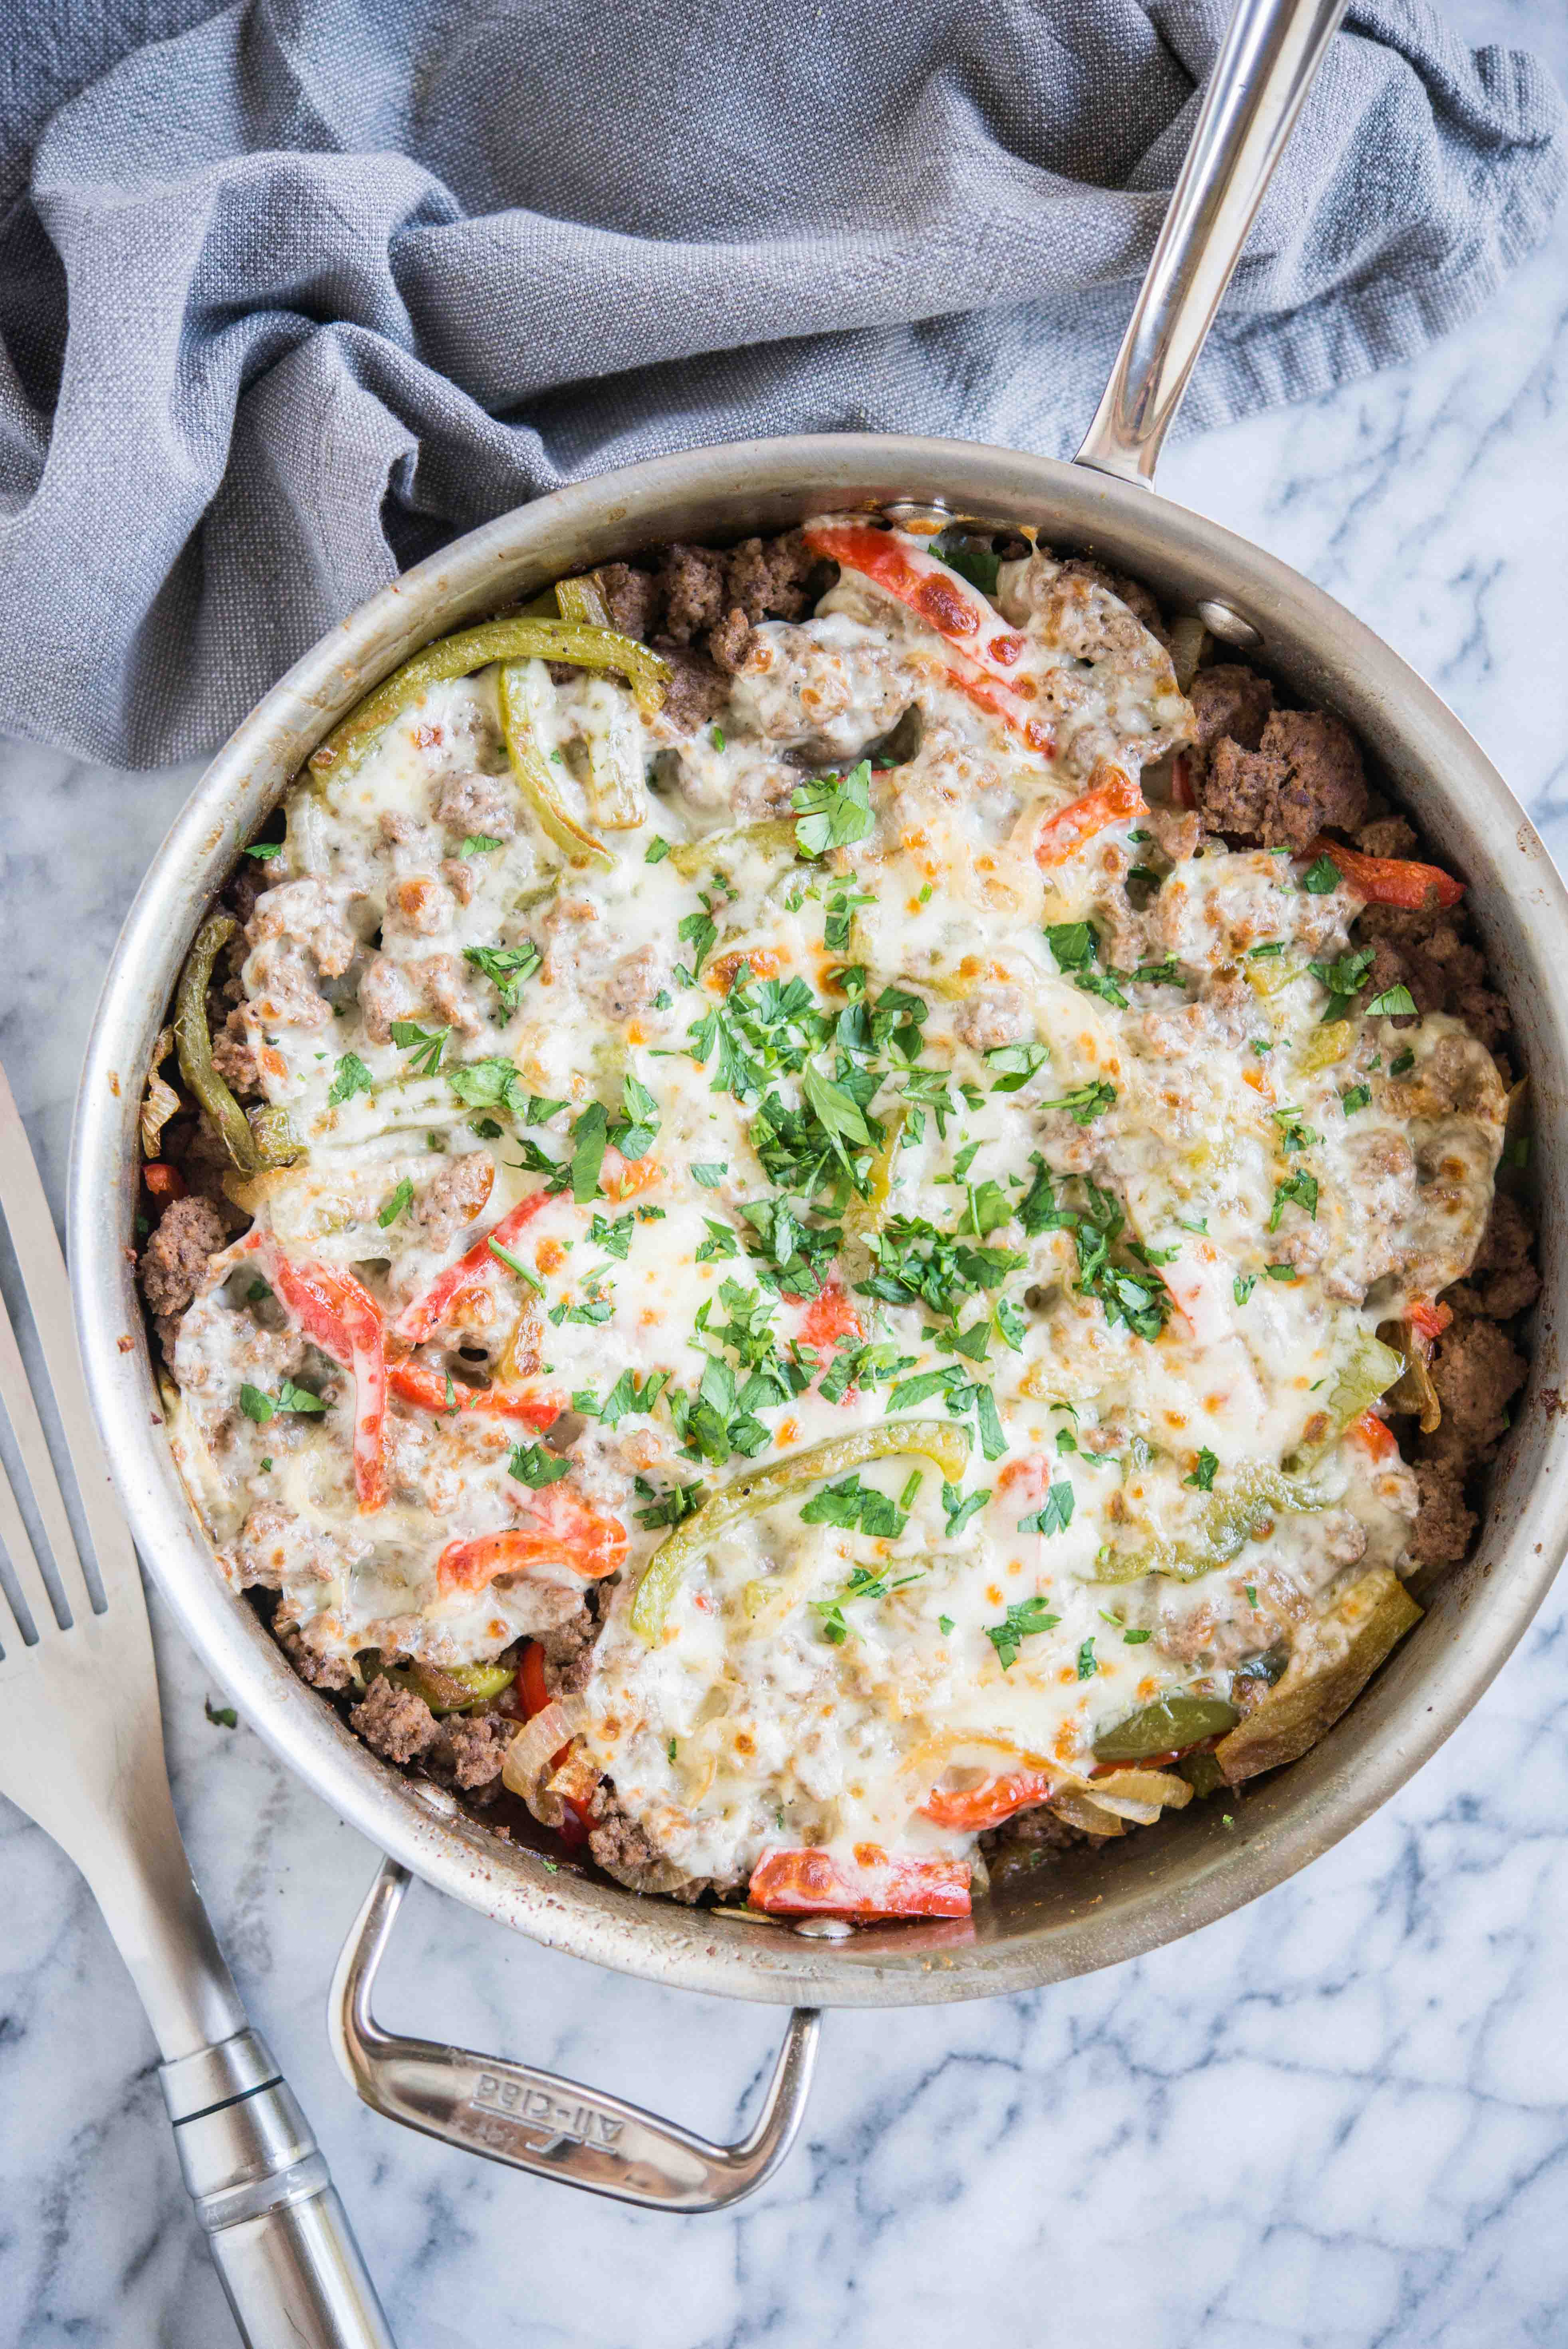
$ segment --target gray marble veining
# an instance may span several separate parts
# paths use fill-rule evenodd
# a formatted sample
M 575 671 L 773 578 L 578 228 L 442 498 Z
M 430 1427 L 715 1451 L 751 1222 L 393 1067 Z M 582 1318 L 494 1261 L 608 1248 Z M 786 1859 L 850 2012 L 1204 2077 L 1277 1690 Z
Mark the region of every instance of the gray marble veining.
M 901 2348 L 911 2343 L 1133 2342 L 1146 2349 L 1501 2349 L 1568 2341 L 1568 2039 L 1560 1985 L 1568 1920 L 1568 1591 L 1563 1593 L 1451 1742 L 1397 1799 L 1309 1872 L 1222 1924 L 1134 1964 L 1041 1993 L 952 2009 L 832 2017 L 803 2141 L 775 2184 L 728 2217 L 684 2222 L 642 2215 L 515 2178 L 397 2130 L 358 2108 L 331 2066 L 321 2020 L 331 1961 L 374 1868 L 374 1853 L 273 1761 L 249 1730 L 208 1724 L 210 1682 L 155 1607 L 176 1797 L 195 1864 L 252 2009 L 307 2104 L 406 2349 L 459 2349 L 480 2340 L 586 2349 Z M 1448 695 L 1568 856 L 1568 690 L 1562 655 L 1568 516 L 1568 226 L 1480 320 L 1414 367 L 1176 449 L 1161 487 L 1266 543 L 1367 617 Z M 211 2349 L 232 2336 L 178 2178 L 140 2013 L 83 1887 L 44 1837 L 0 1806 L 0 2343 Z M 381 2003 L 407 2027 L 543 2059 L 722 2133 L 755 2101 L 777 2028 L 768 2013 L 658 1992 L 549 1954 L 418 1890 L 401 1923 Z M 57 1196 L 78 1052 L 119 918 L 193 771 L 129 779 L 16 750 L 0 754 L 0 1048 Z M 1568 38 L 1522 0 L 1453 10 L 1475 38 Z

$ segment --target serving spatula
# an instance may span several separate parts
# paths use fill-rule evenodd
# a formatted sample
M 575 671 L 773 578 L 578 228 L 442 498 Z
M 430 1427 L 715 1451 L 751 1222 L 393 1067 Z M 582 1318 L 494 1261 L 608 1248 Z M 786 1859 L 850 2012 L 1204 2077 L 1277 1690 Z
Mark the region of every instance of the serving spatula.
M 93 1426 L 77 1356 L 67 1279 L 48 1206 L 9 1086 L 0 1070 L 0 1203 L 22 1276 L 98 1568 L 96 1595 L 79 1555 L 12 1322 L 0 1300 L 0 1394 L 57 1573 L 62 1607 L 57 1609 L 11 1484 L 0 1464 L 0 1547 L 11 1575 L 0 1596 L 0 1787 L 73 1858 L 88 1883 L 141 1999 L 162 2058 L 159 2072 L 184 2177 L 247 2349 L 394 2349 L 391 2334 L 309 2126 L 260 2036 L 252 2031 L 191 1877 L 170 1801 L 149 1618 L 135 1555 Z

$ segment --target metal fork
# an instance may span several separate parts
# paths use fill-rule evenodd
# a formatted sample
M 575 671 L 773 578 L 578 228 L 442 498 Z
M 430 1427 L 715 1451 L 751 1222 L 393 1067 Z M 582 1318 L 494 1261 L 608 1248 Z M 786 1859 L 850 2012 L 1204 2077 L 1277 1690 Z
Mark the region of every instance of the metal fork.
M 30 1306 L 98 1568 L 103 1605 L 95 1606 L 11 1321 L 0 1300 L 0 1394 L 59 1580 L 68 1619 L 60 1621 L 13 1488 L 0 1466 L 0 1541 L 27 1620 L 0 1590 L 0 1790 L 31 1816 L 81 1868 L 129 1969 L 161 2054 L 160 2075 L 185 2180 L 248 2349 L 395 2349 L 390 2333 L 309 2125 L 244 2011 L 191 1875 L 170 1800 L 149 1619 L 135 1555 L 94 1429 L 77 1350 L 68 1284 L 49 1208 L 9 1086 L 0 1070 L 0 1201 Z

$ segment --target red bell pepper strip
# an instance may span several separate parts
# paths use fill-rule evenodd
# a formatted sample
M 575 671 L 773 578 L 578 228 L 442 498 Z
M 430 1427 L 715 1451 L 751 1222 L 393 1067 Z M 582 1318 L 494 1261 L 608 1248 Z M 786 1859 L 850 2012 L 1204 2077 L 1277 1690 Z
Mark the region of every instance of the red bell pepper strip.
M 156 1198 L 171 1201 L 186 1196 L 187 1185 L 184 1177 L 178 1167 L 168 1162 L 150 1161 L 143 1164 L 142 1176 L 150 1194 Z
M 521 1421 L 540 1431 L 550 1427 L 566 1408 L 568 1399 L 564 1391 L 535 1386 L 495 1385 L 481 1390 L 453 1379 L 449 1401 L 446 1376 L 429 1365 L 409 1361 L 389 1365 L 387 1381 L 394 1394 L 420 1409 L 442 1415 L 451 1411 L 475 1413 Z
M 385 1423 L 387 1382 L 383 1315 L 375 1299 L 352 1274 L 333 1268 L 296 1265 L 274 1247 L 263 1247 L 268 1281 L 291 1319 L 327 1357 L 354 1374 L 356 1392 L 354 1454 L 356 1496 L 361 1514 L 375 1513 L 386 1500 Z
M 1407 859 L 1373 856 L 1321 835 L 1302 854 L 1310 860 L 1326 855 L 1340 871 L 1346 882 L 1367 903 L 1420 911 L 1433 899 L 1445 910 L 1457 905 L 1464 894 L 1464 884 L 1440 868 Z
M 769 1913 L 782 1915 L 827 1915 L 867 1919 L 917 1916 L 965 1917 L 971 1913 L 970 1869 L 965 1861 L 890 1855 L 880 1845 L 856 1845 L 851 1864 L 822 1849 L 776 1850 L 764 1855 L 751 1874 L 748 1889 L 749 1905 Z
M 394 1326 L 395 1335 L 411 1344 L 419 1343 L 446 1319 L 459 1290 L 490 1287 L 496 1278 L 505 1276 L 505 1268 L 495 1256 L 491 1244 L 507 1248 L 553 1195 L 542 1187 L 514 1206 L 458 1260 L 437 1276 L 426 1291 L 405 1307 Z
M 1363 1449 L 1374 1462 L 1398 1456 L 1398 1440 L 1386 1420 L 1369 1406 L 1349 1423 L 1346 1431 L 1346 1436 Z
M 905 606 L 963 657 L 965 667 L 947 670 L 947 681 L 1020 733 L 1030 747 L 1049 757 L 1054 750 L 1054 729 L 1030 705 L 1038 692 L 1034 678 L 1014 673 L 1028 639 L 1008 625 L 977 589 L 908 535 L 857 524 L 832 524 L 806 530 L 804 543 L 815 553 L 861 574 Z
M 1047 1801 L 1053 1790 L 1052 1781 L 1042 1773 L 1016 1772 L 997 1775 L 965 1792 L 935 1789 L 921 1807 L 922 1814 L 940 1827 L 977 1832 L 993 1826 L 1020 1812 Z
M 1445 1304 L 1426 1299 L 1417 1299 L 1407 1307 L 1404 1318 L 1429 1344 L 1435 1341 L 1450 1326 L 1453 1317 L 1451 1309 Z
M 525 1573 L 539 1565 L 563 1565 L 585 1579 L 596 1579 L 616 1572 L 624 1561 L 628 1538 L 623 1523 L 588 1508 L 566 1484 L 556 1484 L 529 1496 L 528 1513 L 533 1523 L 447 1544 L 437 1560 L 437 1579 L 443 1591 L 460 1589 L 478 1592 L 498 1575 Z
M 1079 798 L 1048 815 L 1037 833 L 1035 851 L 1037 864 L 1047 868 L 1063 863 L 1101 830 L 1116 821 L 1128 821 L 1147 810 L 1140 787 L 1121 770 L 1112 766 L 1106 779 Z
M 1171 780 L 1171 804 L 1181 811 L 1192 811 L 1197 805 L 1195 791 L 1192 784 L 1189 755 L 1184 751 L 1176 754 L 1172 766 Z
M 525 1721 L 544 1710 L 552 1700 L 544 1680 L 544 1651 L 537 1640 L 530 1640 L 524 1645 L 518 1682 Z M 565 1843 L 575 1846 L 586 1841 L 593 1817 L 586 1804 L 578 1797 L 564 1796 L 566 1816 L 557 1832 Z M 568 1742 L 552 1756 L 552 1769 L 560 1768 L 571 1749 Z
M 859 1314 L 841 1287 L 830 1281 L 811 1299 L 804 1309 L 798 1334 L 800 1342 L 814 1348 L 831 1348 L 841 1339 L 862 1340 L 863 1329 Z

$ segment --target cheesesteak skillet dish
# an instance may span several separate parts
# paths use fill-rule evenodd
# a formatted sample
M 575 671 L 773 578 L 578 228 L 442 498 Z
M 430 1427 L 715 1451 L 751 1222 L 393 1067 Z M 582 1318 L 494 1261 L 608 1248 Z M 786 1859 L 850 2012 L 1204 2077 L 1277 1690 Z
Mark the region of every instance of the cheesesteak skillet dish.
M 1462 887 L 1368 783 L 1357 741 L 1334 715 L 1295 708 L 1133 582 L 1007 534 L 913 533 L 843 515 L 722 553 L 676 544 L 430 645 L 361 704 L 315 754 L 197 937 L 142 1111 L 148 1225 L 139 1276 L 163 1353 L 169 1440 L 227 1578 L 261 1605 L 294 1666 L 382 1756 L 452 1786 L 505 1835 L 531 1816 L 628 1887 L 823 1920 L 965 1914 L 990 1875 L 1085 1837 L 1101 1841 L 1299 1756 L 1346 1707 L 1421 1610 L 1410 1588 L 1467 1551 L 1476 1490 L 1526 1367 L 1502 1326 L 1534 1297 L 1529 1224 L 1511 1189 L 1509 1015 L 1466 934 Z

